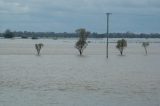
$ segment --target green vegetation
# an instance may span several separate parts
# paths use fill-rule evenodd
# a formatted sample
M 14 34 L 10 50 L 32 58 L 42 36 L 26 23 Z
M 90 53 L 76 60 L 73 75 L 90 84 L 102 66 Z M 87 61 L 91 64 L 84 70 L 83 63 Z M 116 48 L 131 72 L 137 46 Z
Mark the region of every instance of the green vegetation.
M 70 38 L 77 37 L 79 36 L 75 33 L 71 33 L 63 32 L 59 33 L 51 32 L 37 32 L 21 31 L 13 31 L 15 32 L 11 32 L 13 33 L 15 37 L 19 37 L 26 36 L 32 38 L 34 36 L 38 38 L 44 38 L 42 37 L 48 38 L 52 38 L 56 37 L 57 38 Z M 149 33 L 151 34 L 140 33 L 136 34 L 138 33 L 125 32 L 127 33 L 111 33 L 109 34 L 109 38 L 160 38 L 160 34 L 158 33 Z M 105 38 L 106 36 L 106 34 L 105 33 L 101 33 L 100 35 L 100 33 L 92 32 L 89 37 L 92 38 Z M 4 33 L 0 33 L 0 37 L 4 37 L 3 36 L 5 32 Z
M 88 45 L 86 41 L 88 36 L 89 36 L 90 32 L 87 31 L 83 28 L 79 29 L 77 29 L 76 32 L 78 34 L 79 38 L 75 45 L 75 48 L 77 48 L 80 54 L 81 56 L 83 52 L 83 51 L 87 46 Z
M 24 35 L 20 37 L 23 39 L 28 39 L 28 37 Z
M 38 37 L 34 36 L 33 35 L 32 39 L 38 39 Z
M 13 38 L 14 37 L 14 33 L 12 32 L 8 29 L 7 29 L 4 34 L 3 33 L 4 38 Z
M 123 55 L 123 51 L 125 47 L 126 49 L 127 45 L 127 41 L 124 39 L 120 39 L 122 40 L 118 40 L 117 43 L 116 47 L 120 52 L 121 55 Z

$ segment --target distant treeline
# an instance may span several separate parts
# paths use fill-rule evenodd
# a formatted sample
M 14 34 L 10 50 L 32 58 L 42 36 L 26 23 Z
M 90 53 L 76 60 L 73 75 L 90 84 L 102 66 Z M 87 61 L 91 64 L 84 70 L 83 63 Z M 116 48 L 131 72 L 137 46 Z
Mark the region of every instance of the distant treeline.
M 50 38 L 60 38 L 58 37 L 65 38 L 72 38 L 77 37 L 79 36 L 75 33 L 69 33 L 65 32 L 61 33 L 49 32 L 33 32 L 23 31 L 25 32 L 20 31 L 16 31 L 12 32 L 9 30 L 3 33 L 0 33 L 0 37 L 10 38 L 13 37 L 19 37 L 26 38 L 30 37 L 35 38 L 39 37 Z M 110 33 L 109 36 L 111 38 L 160 38 L 160 34 L 158 33 L 153 33 L 149 34 L 141 33 L 139 34 L 127 32 L 125 33 Z M 106 36 L 106 34 L 91 33 L 89 36 L 91 38 L 105 38 Z M 11 36 L 9 35 L 12 34 Z

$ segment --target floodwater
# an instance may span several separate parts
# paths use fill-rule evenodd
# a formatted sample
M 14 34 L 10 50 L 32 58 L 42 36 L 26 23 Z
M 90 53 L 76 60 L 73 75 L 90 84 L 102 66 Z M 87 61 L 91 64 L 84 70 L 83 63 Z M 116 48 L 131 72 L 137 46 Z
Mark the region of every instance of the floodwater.
M 109 57 L 107 60 L 105 54 L 106 48 L 105 39 L 89 39 L 91 42 L 85 50 L 83 56 L 79 56 L 77 51 L 74 47 L 75 39 L 57 39 L 59 40 L 45 39 L 32 40 L 30 39 L 0 39 L 0 106 L 160 106 L 160 46 L 159 39 L 147 39 L 152 42 L 148 48 L 148 55 L 145 55 L 144 49 L 141 45 L 141 43 L 135 43 L 138 42 L 145 41 L 146 39 L 129 39 L 128 47 L 124 51 L 124 56 L 120 56 L 118 51 L 115 47 L 115 43 L 109 43 Z M 44 47 L 42 48 L 41 55 L 37 57 L 34 45 L 36 43 L 43 43 Z M 112 41 L 116 41 L 118 39 L 112 39 Z

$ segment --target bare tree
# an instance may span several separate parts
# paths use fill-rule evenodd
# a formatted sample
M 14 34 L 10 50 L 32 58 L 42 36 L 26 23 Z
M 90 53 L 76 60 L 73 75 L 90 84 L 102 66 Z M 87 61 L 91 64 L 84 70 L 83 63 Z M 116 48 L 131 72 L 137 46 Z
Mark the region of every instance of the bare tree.
M 35 48 L 37 51 L 37 55 L 40 55 L 41 48 L 44 46 L 43 43 L 38 43 L 40 44 L 35 44 Z
M 149 46 L 149 42 L 143 42 L 142 45 L 144 47 L 146 55 L 148 54 L 147 51 L 147 47 Z
M 88 45 L 86 41 L 88 36 L 89 36 L 90 32 L 87 31 L 83 28 L 79 28 L 81 29 L 77 29 L 76 32 L 78 34 L 79 38 L 75 45 L 75 48 L 77 48 L 80 54 L 81 56 L 83 52 L 83 51 L 87 46 Z
M 127 45 L 127 41 L 124 39 L 120 39 L 122 40 L 118 40 L 117 43 L 116 47 L 120 52 L 121 55 L 123 55 L 123 51 L 125 47 L 126 49 Z

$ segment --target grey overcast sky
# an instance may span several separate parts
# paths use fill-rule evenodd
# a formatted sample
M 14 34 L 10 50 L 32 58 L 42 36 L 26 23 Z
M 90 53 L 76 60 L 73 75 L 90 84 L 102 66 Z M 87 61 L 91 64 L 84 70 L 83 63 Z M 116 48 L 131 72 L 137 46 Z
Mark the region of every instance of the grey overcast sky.
M 105 13 L 108 12 L 114 13 L 110 17 L 110 32 L 124 32 L 149 33 L 160 33 L 160 0 L 0 0 L 0 32 L 6 31 L 4 30 L 9 29 L 19 31 L 32 31 L 41 32 L 45 31 L 54 32 L 74 32 L 78 28 L 85 28 L 91 32 L 106 33 L 106 17 Z

